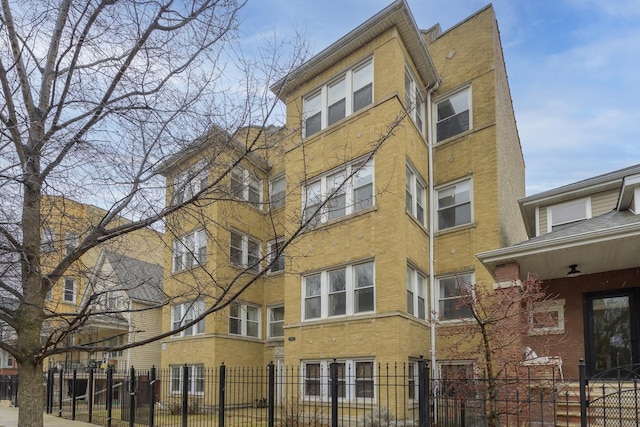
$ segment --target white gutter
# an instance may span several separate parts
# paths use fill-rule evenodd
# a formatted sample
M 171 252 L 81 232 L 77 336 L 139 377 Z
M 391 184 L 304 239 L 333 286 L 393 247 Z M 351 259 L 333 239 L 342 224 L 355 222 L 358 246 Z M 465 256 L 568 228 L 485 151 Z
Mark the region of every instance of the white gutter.
M 427 133 L 429 186 L 428 184 L 429 200 L 429 268 L 430 308 L 431 348 L 430 352 L 431 366 L 431 378 L 435 379 L 437 374 L 436 365 L 436 335 L 435 312 L 436 303 L 435 282 L 434 240 L 435 226 L 435 204 L 433 148 L 433 129 L 431 93 L 439 88 L 439 79 L 432 88 L 427 91 Z

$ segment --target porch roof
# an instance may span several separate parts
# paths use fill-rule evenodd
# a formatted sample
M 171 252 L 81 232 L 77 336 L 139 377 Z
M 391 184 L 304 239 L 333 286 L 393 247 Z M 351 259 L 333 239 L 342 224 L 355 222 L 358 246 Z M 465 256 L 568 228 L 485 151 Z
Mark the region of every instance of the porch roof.
M 571 265 L 576 264 L 581 274 L 590 274 L 636 267 L 640 266 L 640 216 L 628 210 L 620 211 L 614 210 L 605 214 L 569 225 L 560 229 L 522 242 L 508 247 L 477 254 L 478 258 L 493 275 L 497 266 L 517 261 L 520 267 L 520 279 L 525 279 L 530 272 L 542 279 L 566 277 Z

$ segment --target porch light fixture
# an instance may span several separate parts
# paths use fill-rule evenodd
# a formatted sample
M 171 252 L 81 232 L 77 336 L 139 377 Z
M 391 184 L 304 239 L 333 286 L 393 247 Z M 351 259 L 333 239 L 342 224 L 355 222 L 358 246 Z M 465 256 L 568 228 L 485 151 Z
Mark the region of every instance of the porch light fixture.
M 575 277 L 580 275 L 581 273 L 581 271 L 577 269 L 578 264 L 573 264 L 569 266 L 570 270 L 567 274 L 568 277 Z

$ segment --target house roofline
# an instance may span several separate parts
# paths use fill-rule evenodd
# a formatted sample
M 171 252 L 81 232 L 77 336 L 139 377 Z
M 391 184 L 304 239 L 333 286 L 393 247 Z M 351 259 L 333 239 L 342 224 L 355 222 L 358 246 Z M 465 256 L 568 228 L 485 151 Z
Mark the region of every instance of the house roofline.
M 327 69 L 339 59 L 352 53 L 389 29 L 396 27 L 411 56 L 422 79 L 429 87 L 440 79 L 428 52 L 426 44 L 405 0 L 397 0 L 320 52 L 296 69 L 289 75 L 279 80 L 270 87 L 271 91 L 285 103 L 288 94 L 308 79 L 309 75 L 316 75 Z
M 503 263 L 516 260 L 522 257 L 545 253 L 557 250 L 620 239 L 640 236 L 640 222 L 636 223 L 592 231 L 578 234 L 540 241 L 532 242 L 526 242 L 513 246 L 480 253 L 475 256 L 484 264 L 494 264 Z

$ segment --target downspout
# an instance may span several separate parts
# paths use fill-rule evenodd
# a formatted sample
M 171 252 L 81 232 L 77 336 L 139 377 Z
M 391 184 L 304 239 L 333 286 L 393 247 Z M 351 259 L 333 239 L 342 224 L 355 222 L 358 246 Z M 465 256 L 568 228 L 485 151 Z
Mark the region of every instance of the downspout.
M 133 305 L 131 300 L 129 297 L 128 306 L 129 304 L 129 309 L 127 314 L 128 322 L 128 326 L 127 343 L 130 344 L 132 343 L 132 336 L 133 330 L 132 323 L 131 318 L 132 320 L 132 315 Z M 127 363 L 126 368 L 128 369 L 132 367 L 131 364 L 131 347 L 127 348 Z
M 434 240 L 435 226 L 435 202 L 433 148 L 433 123 L 435 123 L 432 117 L 432 109 L 431 94 L 439 88 L 440 80 L 438 79 L 432 88 L 427 91 L 427 125 L 428 167 L 429 183 L 428 187 L 429 207 L 429 263 L 430 313 L 431 343 L 430 347 L 431 361 L 431 378 L 435 380 L 437 371 L 436 366 L 436 335 L 435 312 L 436 305 L 435 280 Z

